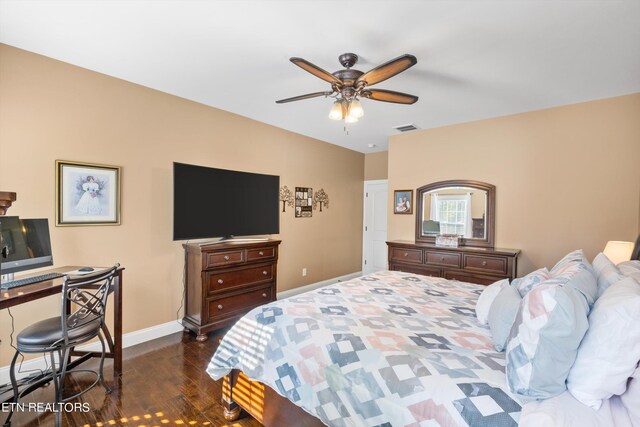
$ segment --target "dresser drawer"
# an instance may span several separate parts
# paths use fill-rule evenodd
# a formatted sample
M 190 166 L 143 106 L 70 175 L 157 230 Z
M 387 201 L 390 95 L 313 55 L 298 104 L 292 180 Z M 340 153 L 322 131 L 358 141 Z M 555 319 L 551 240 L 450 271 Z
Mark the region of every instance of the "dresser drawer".
M 507 258 L 472 255 L 464 254 L 464 263 L 463 268 L 470 269 L 492 273 L 507 274 Z
M 207 300 L 208 308 L 209 321 L 214 321 L 218 319 L 240 313 L 246 312 L 255 307 L 272 301 L 272 296 L 273 290 L 272 286 L 266 287 L 243 293 L 221 298 L 211 298 Z
M 207 254 L 206 261 L 206 267 L 208 268 L 217 266 L 221 266 L 245 262 L 244 250 L 236 250 L 234 251 L 228 251 L 211 253 Z
M 437 268 L 426 267 L 420 266 L 395 264 L 391 266 L 390 270 L 403 272 L 423 275 L 426 276 L 438 277 L 442 277 L 442 271 Z
M 460 267 L 461 254 L 457 253 L 453 253 L 441 251 L 425 251 L 425 263 L 430 264 L 436 264 L 455 267 Z
M 417 263 L 420 264 L 422 263 L 422 250 L 411 249 L 395 248 L 391 248 L 391 259 L 396 261 Z
M 275 257 L 275 248 L 271 247 L 262 248 L 252 249 L 247 251 L 247 260 L 250 261 L 264 259 L 269 259 Z
M 478 284 L 483 285 L 489 285 L 501 279 L 497 277 L 483 276 L 467 273 L 451 271 L 446 271 L 444 277 L 447 279 Z
M 219 272 L 206 272 L 206 279 L 209 293 L 227 290 L 231 288 L 242 286 L 247 286 L 258 283 L 273 280 L 273 264 L 241 269 L 236 269 Z

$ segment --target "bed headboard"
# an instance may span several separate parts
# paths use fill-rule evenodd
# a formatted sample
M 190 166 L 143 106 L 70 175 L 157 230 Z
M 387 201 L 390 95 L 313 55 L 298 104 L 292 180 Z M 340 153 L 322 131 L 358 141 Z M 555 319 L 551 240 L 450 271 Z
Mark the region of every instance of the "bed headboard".
M 634 260 L 640 260 L 640 234 L 636 240 L 634 248 L 632 252 L 631 259 Z

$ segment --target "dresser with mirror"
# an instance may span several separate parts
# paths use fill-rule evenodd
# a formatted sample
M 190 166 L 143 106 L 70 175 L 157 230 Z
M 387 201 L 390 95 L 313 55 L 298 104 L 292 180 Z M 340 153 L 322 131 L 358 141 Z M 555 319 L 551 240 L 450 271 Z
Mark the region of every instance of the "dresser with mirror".
M 416 205 L 415 241 L 387 241 L 389 269 L 487 285 L 504 278 L 516 278 L 518 249 L 495 248 L 495 186 L 484 182 L 467 180 L 452 180 L 428 184 L 416 190 Z M 438 235 L 457 235 L 458 247 L 436 245 Z

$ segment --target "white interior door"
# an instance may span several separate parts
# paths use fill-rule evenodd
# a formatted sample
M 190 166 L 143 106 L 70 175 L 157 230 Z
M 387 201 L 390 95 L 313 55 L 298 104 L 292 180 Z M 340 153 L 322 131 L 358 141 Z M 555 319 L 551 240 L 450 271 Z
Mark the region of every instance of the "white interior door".
M 387 269 L 387 222 L 388 200 L 388 184 L 387 180 L 373 180 L 371 181 L 365 181 L 364 186 L 365 195 L 364 202 L 364 210 L 363 255 L 363 264 L 362 268 L 363 274 L 368 274 L 373 272 Z

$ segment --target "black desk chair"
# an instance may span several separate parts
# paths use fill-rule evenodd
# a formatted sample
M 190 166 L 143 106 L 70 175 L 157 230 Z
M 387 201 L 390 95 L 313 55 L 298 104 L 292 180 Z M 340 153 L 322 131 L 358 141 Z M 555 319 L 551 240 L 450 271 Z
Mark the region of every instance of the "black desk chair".
M 76 398 L 90 390 L 101 382 L 108 394 L 111 390 L 103 380 L 103 369 L 105 354 L 105 343 L 101 331 L 104 325 L 107 300 L 117 278 L 116 273 L 119 263 L 111 268 L 77 276 L 66 276 L 63 283 L 61 311 L 62 315 L 37 322 L 21 331 L 17 336 L 17 350 L 10 365 L 10 376 L 14 394 L 13 402 L 17 403 L 19 398 L 50 382 L 54 382 L 55 403 L 63 403 Z M 19 390 L 15 369 L 16 362 L 20 353 L 50 353 L 51 372 L 37 378 L 23 386 L 23 390 Z M 102 352 L 98 371 L 83 369 L 68 370 L 71 352 L 77 346 L 98 337 L 102 347 Z M 71 396 L 64 397 L 64 381 L 66 375 L 75 372 L 91 372 L 97 377 L 92 384 L 81 391 Z M 13 404 L 3 426 L 10 426 L 13 408 Z M 56 414 L 56 425 L 60 425 L 61 413 L 59 410 Z

